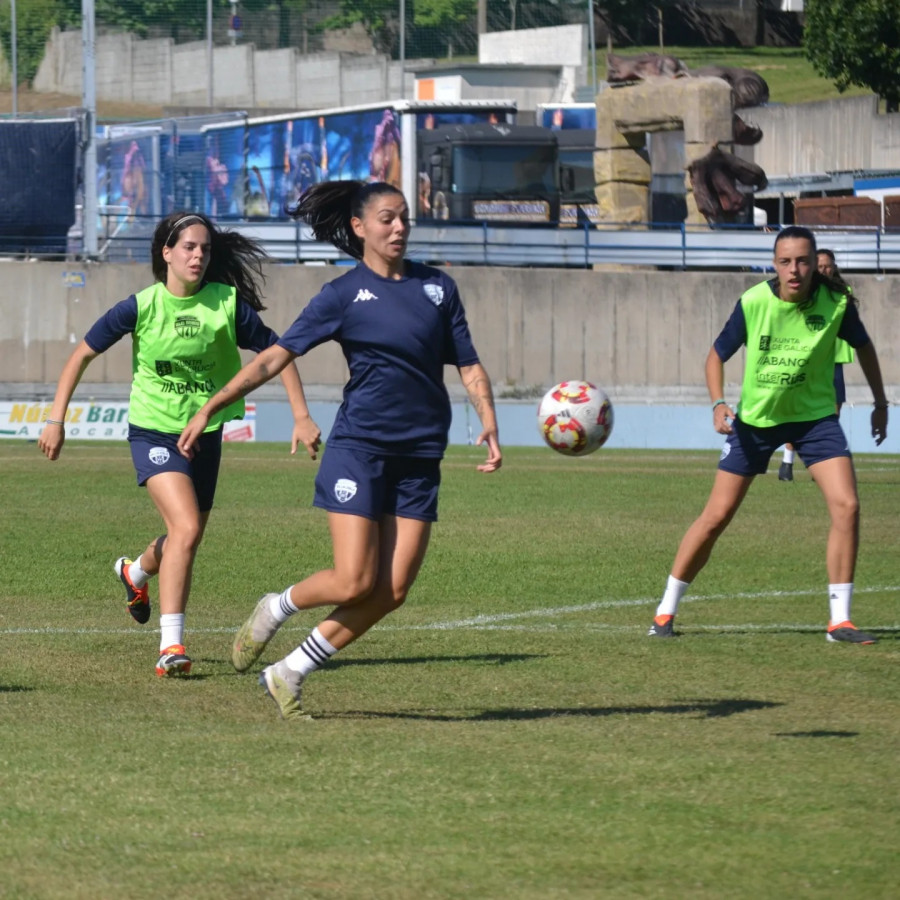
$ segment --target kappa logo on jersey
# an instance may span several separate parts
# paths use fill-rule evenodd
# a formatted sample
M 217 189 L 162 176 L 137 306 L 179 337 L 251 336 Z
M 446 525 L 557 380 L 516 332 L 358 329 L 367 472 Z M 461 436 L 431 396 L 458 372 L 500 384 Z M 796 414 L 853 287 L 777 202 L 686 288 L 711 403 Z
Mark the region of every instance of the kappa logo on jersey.
M 444 298 L 444 293 L 443 288 L 439 285 L 427 283 L 423 285 L 424 291 L 429 300 L 436 306 L 440 307 Z
M 164 465 L 169 460 L 170 456 L 169 450 L 164 447 L 152 447 L 149 452 L 149 458 L 151 462 L 158 466 Z
M 354 303 L 363 302 L 374 299 L 378 299 L 377 296 L 366 288 L 361 288 L 357 294 L 353 301 Z
M 190 338 L 194 337 L 199 333 L 201 325 L 200 321 L 196 316 L 190 315 L 184 315 L 178 317 L 175 321 L 174 326 L 176 333 L 183 338 Z
M 334 493 L 339 502 L 345 503 L 354 497 L 357 492 L 357 483 L 349 479 L 341 478 L 336 481 L 334 488 Z

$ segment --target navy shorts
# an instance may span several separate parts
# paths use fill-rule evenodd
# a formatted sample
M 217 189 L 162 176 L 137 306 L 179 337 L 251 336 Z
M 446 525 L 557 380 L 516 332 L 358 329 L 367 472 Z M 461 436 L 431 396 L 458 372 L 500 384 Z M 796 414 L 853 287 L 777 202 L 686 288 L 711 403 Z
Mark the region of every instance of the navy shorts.
M 718 469 L 742 476 L 765 474 L 770 459 L 777 448 L 786 443 L 791 443 L 807 468 L 816 463 L 839 457 L 851 457 L 846 437 L 836 414 L 814 421 L 788 423 L 769 427 L 756 427 L 748 425 L 735 418 L 732 423 L 733 433 L 728 435 L 720 457 Z
M 203 433 L 196 444 L 194 459 L 188 460 L 178 451 L 177 442 L 180 436 L 129 425 L 128 439 L 139 486 L 144 486 L 149 478 L 162 472 L 179 472 L 187 475 L 193 483 L 200 512 L 208 512 L 212 507 L 216 489 L 222 449 L 222 429 Z
M 333 512 L 361 516 L 378 522 L 385 514 L 428 522 L 437 521 L 438 492 L 441 478 L 440 459 L 386 455 L 367 451 L 331 446 L 326 446 L 315 482 L 314 506 Z

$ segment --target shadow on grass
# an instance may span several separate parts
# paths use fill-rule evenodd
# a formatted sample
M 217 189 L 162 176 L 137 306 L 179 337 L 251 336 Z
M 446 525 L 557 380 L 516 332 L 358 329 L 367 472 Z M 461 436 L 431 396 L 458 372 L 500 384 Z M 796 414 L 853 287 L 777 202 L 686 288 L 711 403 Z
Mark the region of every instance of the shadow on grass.
M 429 711 L 385 712 L 349 711 L 341 713 L 317 713 L 315 719 L 373 719 L 382 718 L 456 722 L 523 721 L 571 717 L 604 717 L 617 715 L 682 714 L 700 713 L 702 718 L 719 718 L 752 711 L 777 707 L 784 704 L 775 702 L 751 700 L 699 700 L 689 703 L 676 703 L 665 705 L 642 706 L 544 708 L 507 708 L 483 711 L 472 715 L 433 712 Z
M 346 667 L 394 665 L 421 665 L 433 663 L 472 663 L 502 666 L 508 664 L 546 658 L 546 654 L 470 654 L 466 655 L 430 656 L 396 658 L 370 658 L 329 660 L 322 671 L 331 671 Z M 240 672 L 233 670 L 230 660 L 219 658 L 195 658 L 194 663 L 212 667 L 226 665 L 226 674 L 240 677 L 251 676 L 258 679 L 260 670 L 271 663 L 261 659 L 251 670 Z M 179 676 L 190 681 L 218 677 L 218 673 L 196 673 L 192 672 L 189 676 Z
M 18 685 L 6 685 L 0 684 L 0 694 L 6 693 L 30 692 L 35 690 L 35 688 Z
M 504 665 L 512 663 L 546 658 L 547 654 L 477 654 L 391 658 L 334 659 L 327 663 L 327 669 L 335 669 L 346 667 L 381 665 L 419 665 L 431 663 L 454 663 L 463 662 L 486 663 L 494 665 Z
M 844 738 L 857 737 L 860 732 L 850 731 L 837 731 L 816 730 L 812 731 L 788 732 L 774 733 L 774 737 L 809 738 Z

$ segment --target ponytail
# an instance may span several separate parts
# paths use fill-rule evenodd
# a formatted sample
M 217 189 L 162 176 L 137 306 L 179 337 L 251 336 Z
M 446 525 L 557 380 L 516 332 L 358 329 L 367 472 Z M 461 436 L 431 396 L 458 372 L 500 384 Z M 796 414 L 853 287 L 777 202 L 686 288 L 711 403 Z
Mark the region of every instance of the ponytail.
M 402 195 L 401 191 L 386 182 L 365 183 L 354 180 L 317 183 L 308 188 L 295 203 L 285 206 L 285 212 L 293 218 L 301 220 L 310 226 L 317 240 L 330 243 L 354 259 L 362 260 L 364 252 L 364 243 L 354 232 L 351 221 L 353 217 L 362 218 L 363 212 L 371 197 L 391 193 Z

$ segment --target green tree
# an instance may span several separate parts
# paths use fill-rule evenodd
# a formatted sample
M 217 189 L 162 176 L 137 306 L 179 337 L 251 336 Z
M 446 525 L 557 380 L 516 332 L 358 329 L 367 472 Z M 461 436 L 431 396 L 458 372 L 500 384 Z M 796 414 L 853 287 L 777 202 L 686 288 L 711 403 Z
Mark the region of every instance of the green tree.
M 340 0 L 340 12 L 321 22 L 323 29 L 348 28 L 357 23 L 361 23 L 367 33 L 372 39 L 375 46 L 383 52 L 392 52 L 398 43 L 399 21 L 399 0 Z
M 900 0 L 805 0 L 804 49 L 807 57 L 817 72 L 833 81 L 838 90 L 842 92 L 852 85 L 869 88 L 886 101 L 888 111 L 896 112 L 900 106 Z
M 17 0 L 16 7 L 16 55 L 17 77 L 20 82 L 31 82 L 38 71 L 52 27 L 63 19 L 63 9 L 59 0 Z M 11 3 L 5 0 L 0 5 L 0 38 L 8 64 L 12 70 Z
M 187 3 L 176 0 L 95 0 L 96 22 L 108 26 L 112 26 L 141 37 L 146 37 L 156 23 L 170 23 L 186 31 L 195 32 L 198 36 L 204 34 L 206 21 L 206 3 Z M 221 0 L 214 0 L 214 6 L 222 6 Z
M 413 19 L 415 26 L 431 28 L 444 36 L 448 51 L 448 56 L 453 57 L 454 45 L 459 46 L 459 40 L 453 40 L 457 36 L 461 36 L 465 42 L 467 32 L 471 32 L 476 16 L 476 0 L 415 0 Z

